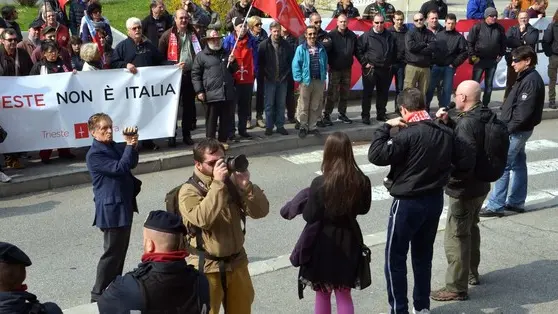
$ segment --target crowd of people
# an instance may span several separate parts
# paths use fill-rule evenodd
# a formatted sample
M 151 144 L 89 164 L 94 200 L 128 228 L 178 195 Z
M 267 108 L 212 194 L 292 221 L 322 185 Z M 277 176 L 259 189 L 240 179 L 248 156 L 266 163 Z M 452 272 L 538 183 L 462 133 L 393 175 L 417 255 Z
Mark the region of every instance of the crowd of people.
M 285 134 L 284 121 L 296 123 L 301 138 L 333 123 L 330 115 L 337 104 L 340 122 L 351 123 L 345 112 L 353 55 L 361 65 L 363 76 L 362 123 L 370 124 L 371 95 L 376 88 L 376 119 L 382 124 L 374 131 L 367 159 L 376 166 L 391 166 L 384 183 L 394 200 L 390 209 L 385 256 L 385 275 L 390 313 L 409 313 L 406 260 L 410 243 L 414 277 L 413 313 L 429 314 L 431 301 L 467 300 L 469 285 L 479 285 L 480 244 L 479 217 L 501 217 L 505 211 L 523 212 L 527 191 L 526 142 L 541 121 L 546 85 L 535 68 L 538 61 L 535 36 L 526 11 L 517 13 L 519 24 L 506 31 L 496 21 L 498 13 L 494 7 L 483 8 L 483 20 L 474 26 L 467 38 L 455 31 L 456 15 L 436 10 L 413 14 L 414 28 L 406 29 L 403 12 L 380 0 L 366 8 L 363 18 L 370 18 L 374 27 L 358 38 L 347 26 L 348 18 L 357 18 L 359 13 L 349 1 L 341 1 L 335 13 L 337 28 L 329 33 L 321 28 L 321 17 L 310 0 L 305 0 L 300 8 L 311 20 L 302 38 L 293 38 L 278 22 L 271 23 L 269 38 L 261 28 L 261 16 L 245 16 L 251 3 L 240 0 L 226 16 L 223 26 L 207 0 L 199 6 L 189 1 L 171 17 L 160 0 L 153 0 L 148 19 L 127 19 L 128 38 L 110 50 L 111 36 L 98 1 L 82 8 L 83 18 L 71 10 L 69 22 L 57 6 L 46 2 L 27 44 L 36 44 L 41 35 L 45 38 L 30 55 L 14 28 L 4 29 L 0 68 L 8 75 L 18 75 L 25 64 L 29 74 L 44 74 L 83 69 L 126 68 L 133 74 L 145 66 L 176 64 L 183 72 L 180 101 L 183 107 L 182 126 L 184 144 L 193 145 L 190 133 L 195 126 L 194 96 L 206 105 L 206 137 L 193 146 L 194 171 L 189 181 L 166 194 L 167 210 L 151 212 L 144 225 L 142 262 L 136 270 L 122 276 L 133 218 L 142 184 L 130 171 L 138 165 L 138 147 L 157 149 L 153 141 L 138 141 L 139 129 L 125 128 L 123 145 L 113 142 L 113 121 L 106 113 L 91 115 L 87 125 L 94 140 L 85 159 L 92 179 L 95 207 L 94 225 L 102 231 L 104 244 L 90 298 L 103 314 L 135 311 L 177 313 L 219 313 L 221 306 L 228 314 L 250 314 L 255 295 L 248 269 L 248 258 L 244 247 L 246 218 L 261 219 L 269 215 L 269 202 L 262 188 L 251 181 L 246 156 L 227 156 L 228 142 L 238 130 L 238 136 L 249 138 L 251 97 L 255 83 L 262 88 L 262 105 L 256 105 L 256 125 L 266 129 L 266 134 Z M 300 298 L 307 286 L 316 292 L 315 313 L 331 314 L 331 294 L 335 292 L 339 314 L 355 313 L 350 289 L 364 289 L 370 285 L 370 252 L 364 245 L 356 216 L 366 214 L 371 208 L 371 182 L 356 165 L 349 136 L 337 131 L 325 140 L 322 173 L 280 211 L 287 220 L 301 214 L 307 223 L 291 256 L 292 265 L 299 267 L 298 284 Z M 15 246 L 0 242 L 0 306 L 41 307 L 35 296 L 24 291 L 25 267 L 32 265 L 28 257 Z M 433 246 L 446 192 L 450 200 L 444 241 L 448 266 L 445 288 L 431 290 Z M 499 118 L 488 108 L 496 66 L 503 57 L 508 63 L 508 86 Z M 558 51 L 557 15 L 544 36 L 543 45 L 555 75 L 553 86 L 549 86 L 550 107 L 555 106 L 555 82 Z M 473 66 L 473 76 L 452 90 L 454 69 L 468 60 Z M 389 84 L 395 76 L 397 96 L 393 116 L 388 120 L 387 105 Z M 59 34 L 69 29 L 90 33 L 73 39 Z M 430 102 L 437 90 L 440 109 L 431 116 Z M 61 313 L 54 304 L 41 306 L 44 313 Z M 300 96 L 295 110 L 294 83 L 300 83 Z M 103 41 L 88 43 L 93 33 L 104 34 Z M 58 150 L 61 157 L 72 158 L 69 150 Z M 438 23 L 439 14 L 445 14 L 445 27 Z M 52 151 L 43 151 L 41 157 L 48 160 Z M 486 76 L 484 94 L 479 79 Z M 327 74 L 331 78 L 326 92 L 324 87 Z M 388 19 L 394 23 L 388 30 L 384 25 Z M 32 54 L 39 48 L 39 57 L 33 61 Z M 20 66 L 13 66 L 15 52 Z M 452 93 L 458 114 L 453 112 Z M 170 138 L 169 145 L 176 145 L 176 138 Z M 438 0 L 424 4 L 429 9 Z M 224 37 L 219 29 L 231 31 Z M 490 182 L 496 182 L 490 195 Z M 20 157 L 11 153 L 12 162 Z

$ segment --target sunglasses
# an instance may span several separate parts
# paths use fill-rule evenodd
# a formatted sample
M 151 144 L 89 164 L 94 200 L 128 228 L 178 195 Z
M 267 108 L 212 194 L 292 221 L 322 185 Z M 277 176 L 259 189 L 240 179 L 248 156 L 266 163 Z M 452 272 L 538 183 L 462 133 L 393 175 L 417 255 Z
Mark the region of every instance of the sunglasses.
M 384 21 L 374 21 L 374 24 L 384 24 Z
M 414 19 L 415 22 L 419 22 L 425 20 L 422 18 L 418 19 Z
M 140 30 L 143 28 L 140 26 L 137 26 L 130 28 L 135 31 L 136 30 Z
M 262 23 L 258 23 L 254 25 L 257 27 L 261 27 L 262 25 Z
M 487 17 L 493 18 L 497 17 L 497 15 L 490 15 Z
M 315 37 L 316 35 L 316 33 L 308 33 L 307 36 L 310 37 Z
M 523 59 L 517 58 L 512 58 L 512 63 L 518 63 L 522 61 L 523 61 Z
M 7 38 L 3 40 L 5 40 L 5 41 L 9 42 L 13 42 L 17 41 L 17 38 Z
M 323 22 L 320 20 L 318 21 L 314 21 L 314 24 L 320 24 Z

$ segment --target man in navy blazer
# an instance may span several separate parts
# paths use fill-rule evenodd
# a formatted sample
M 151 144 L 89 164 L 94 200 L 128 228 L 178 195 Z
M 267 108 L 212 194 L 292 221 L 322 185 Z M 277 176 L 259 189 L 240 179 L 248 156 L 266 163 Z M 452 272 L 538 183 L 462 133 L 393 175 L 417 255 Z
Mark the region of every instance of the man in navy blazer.
M 88 123 L 89 131 L 94 139 L 92 144 L 86 156 L 86 163 L 92 179 L 95 208 L 95 216 L 93 225 L 99 228 L 104 234 L 104 252 L 100 259 L 97 269 L 96 281 L 91 292 L 91 302 L 96 302 L 106 288 L 117 276 L 122 274 L 130 238 L 133 213 L 138 211 L 135 197 L 139 193 L 141 182 L 132 175 L 131 170 L 137 166 L 138 162 L 137 144 L 138 140 L 137 129 L 134 135 L 124 135 L 126 146 L 118 145 L 113 141 L 112 119 L 106 114 L 98 113 L 90 117 Z M 131 127 L 126 129 L 131 132 Z

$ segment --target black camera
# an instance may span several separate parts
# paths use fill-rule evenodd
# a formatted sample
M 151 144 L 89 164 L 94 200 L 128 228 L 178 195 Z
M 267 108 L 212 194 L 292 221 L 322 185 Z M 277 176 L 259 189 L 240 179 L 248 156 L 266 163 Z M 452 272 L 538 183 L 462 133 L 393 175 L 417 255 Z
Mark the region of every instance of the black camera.
M 123 135 L 128 136 L 133 136 L 137 135 L 138 129 L 138 127 L 136 126 L 134 127 L 128 127 L 124 128 L 123 133 Z
M 226 165 L 229 172 L 244 172 L 248 169 L 249 163 L 245 155 L 241 154 L 242 155 L 234 156 L 227 156 L 223 159 Z

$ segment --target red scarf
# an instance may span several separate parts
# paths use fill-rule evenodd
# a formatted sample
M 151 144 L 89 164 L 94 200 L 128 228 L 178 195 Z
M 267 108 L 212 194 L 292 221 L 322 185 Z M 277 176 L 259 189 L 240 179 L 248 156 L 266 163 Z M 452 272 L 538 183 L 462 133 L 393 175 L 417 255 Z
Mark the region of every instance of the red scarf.
M 171 30 L 170 34 L 167 52 L 167 60 L 170 61 L 174 62 L 178 62 L 178 43 L 177 36 Z
M 167 262 L 178 261 L 183 260 L 189 255 L 187 251 L 173 251 L 175 252 L 155 253 L 146 253 L 142 255 L 142 262 Z
M 235 58 L 238 64 L 238 69 L 234 75 L 236 83 L 241 84 L 249 84 L 254 82 L 255 78 L 254 74 L 255 70 L 252 49 L 248 45 L 249 42 L 247 33 L 243 38 L 239 40 L 234 53 Z
M 428 112 L 424 110 L 420 110 L 422 111 L 418 111 L 411 113 L 409 118 L 405 120 L 407 121 L 405 122 L 417 122 L 425 120 L 431 120 L 431 118 Z

